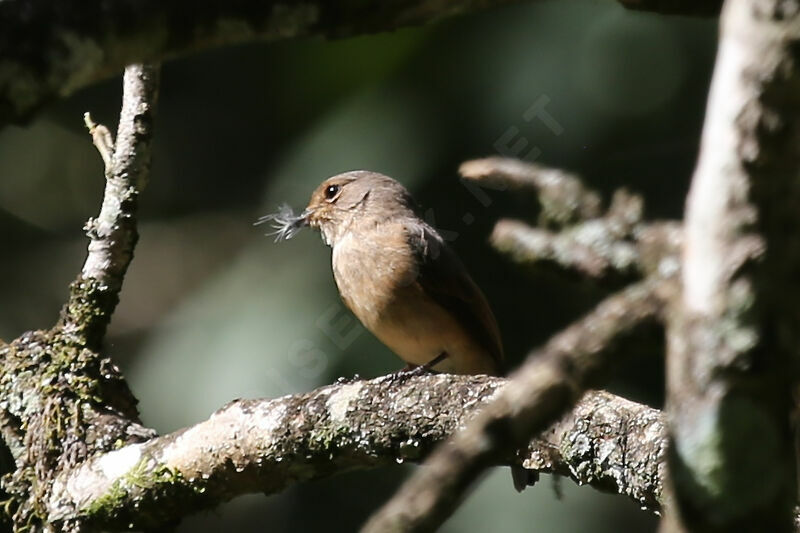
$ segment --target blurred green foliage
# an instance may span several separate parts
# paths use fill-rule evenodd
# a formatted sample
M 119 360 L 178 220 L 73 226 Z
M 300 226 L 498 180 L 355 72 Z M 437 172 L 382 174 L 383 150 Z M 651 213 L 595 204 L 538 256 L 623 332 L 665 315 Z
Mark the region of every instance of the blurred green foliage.
M 427 209 L 428 218 L 454 238 L 453 244 L 494 306 L 513 363 L 589 307 L 610 290 L 553 271 L 515 267 L 485 245 L 494 220 L 507 215 L 536 220 L 535 199 L 489 190 L 483 203 L 458 182 L 456 169 L 463 159 L 505 153 L 575 170 L 606 195 L 620 185 L 645 194 L 651 217 L 679 217 L 696 152 L 717 32 L 713 22 L 627 12 L 612 2 L 582 1 L 521 5 L 398 32 L 331 42 L 309 39 L 223 49 L 169 63 L 164 67 L 152 181 L 142 200 L 141 238 L 106 345 L 141 400 L 142 419 L 164 432 L 197 422 L 234 397 L 274 396 L 308 390 L 344 375 L 376 376 L 402 366 L 391 353 L 355 322 L 339 301 L 330 273 L 329 250 L 309 231 L 288 243 L 274 244 L 251 222 L 284 201 L 301 208 L 316 184 L 326 177 L 347 169 L 366 168 L 388 173 L 406 184 Z M 0 338 L 51 325 L 86 252 L 81 227 L 98 210 L 103 184 L 101 163 L 81 123 L 84 110 L 111 127 L 116 123 L 121 83 L 115 78 L 54 104 L 25 128 L 9 127 L 0 133 L 0 240 L 6 260 L 0 263 Z M 274 497 L 252 496 L 186 521 L 180 531 L 351 531 L 394 490 L 407 467 L 345 475 L 296 487 Z M 656 521 L 627 501 L 563 483 L 564 499 L 557 500 L 546 479 L 520 496 L 513 492 L 506 468 L 487 478 L 442 531 L 651 531 Z M 647 346 L 611 386 L 637 399 L 659 405 L 663 384 L 659 346 Z M 558 128 L 529 114 L 542 101 Z

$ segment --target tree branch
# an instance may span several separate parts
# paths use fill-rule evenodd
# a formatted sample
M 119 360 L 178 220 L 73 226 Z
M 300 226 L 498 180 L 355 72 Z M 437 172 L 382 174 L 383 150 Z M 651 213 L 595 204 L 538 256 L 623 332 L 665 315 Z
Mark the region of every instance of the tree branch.
M 614 271 L 628 274 L 635 268 L 645 279 L 609 297 L 584 318 L 555 336 L 545 347 L 532 353 L 495 400 L 462 432 L 434 452 L 426 463 L 364 527 L 363 532 L 406 531 L 433 531 L 452 513 L 465 491 L 482 470 L 509 446 L 521 445 L 561 415 L 612 366 L 613 342 L 643 323 L 662 318 L 666 303 L 674 294 L 680 267 L 677 256 L 682 239 L 679 225 L 668 222 L 646 223 L 642 221 L 643 199 L 622 190 L 617 191 L 606 213 L 601 213 L 599 195 L 585 187 L 579 177 L 564 172 L 512 159 L 494 157 L 464 163 L 459 170 L 465 179 L 495 188 L 533 189 L 542 204 L 541 224 L 561 227 L 557 232 L 530 227 L 521 222 L 501 221 L 496 226 L 492 238 L 493 244 L 522 262 L 535 262 L 543 259 L 599 277 Z M 637 499 L 647 506 L 659 499 L 648 500 L 654 491 L 647 489 L 638 492 Z M 624 457 L 628 441 L 622 441 L 619 453 Z M 660 479 L 651 470 L 649 480 Z
M 447 17 L 511 3 L 515 0 L 493 0 L 440 2 L 431 0 L 408 0 L 377 5 L 371 3 L 334 1 L 281 2 L 277 1 L 202 2 L 194 4 L 190 10 L 180 3 L 149 0 L 123 3 L 94 1 L 49 3 L 26 0 L 18 2 L 0 2 L 0 126 L 10 121 L 24 120 L 48 101 L 69 95 L 77 89 L 119 72 L 125 65 L 139 62 L 152 63 L 216 46 L 316 35 L 342 37 L 390 30 L 403 26 L 421 24 Z M 621 3 L 631 7 L 677 13 L 715 15 L 715 1 L 665 0 L 628 0 Z
M 666 469 L 666 451 L 667 447 L 665 418 L 661 411 L 627 400 L 604 391 L 589 391 L 570 412 L 532 443 L 524 454 L 523 466 L 539 472 L 551 472 L 569 477 L 581 485 L 590 485 L 597 489 L 630 497 L 644 509 L 660 512 L 663 505 L 663 482 Z M 552 446 L 558 452 L 549 454 L 543 451 L 543 445 Z
M 146 182 L 149 165 L 152 125 L 159 75 L 154 67 L 132 65 L 125 69 L 123 103 L 116 146 L 105 128 L 96 125 L 87 117 L 94 140 L 106 164 L 106 188 L 99 218 L 87 222 L 87 232 L 91 240 L 82 272 L 71 285 L 68 303 L 63 308 L 58 322 L 51 330 L 26 333 L 8 345 L 0 346 L 0 430 L 15 459 L 16 470 L 3 478 L 3 487 L 11 498 L 7 506 L 16 529 L 40 527 L 48 521 L 48 506 L 54 481 L 59 474 L 80 464 L 95 453 L 108 451 L 120 445 L 152 438 L 155 432 L 141 425 L 136 407 L 137 402 L 117 368 L 98 353 L 106 328 L 118 300 L 118 294 L 136 242 L 136 198 Z
M 499 189 L 531 190 L 537 193 L 542 207 L 542 222 L 546 224 L 551 223 L 562 225 L 577 221 L 598 218 L 601 214 L 601 199 L 597 193 L 586 188 L 579 176 L 560 169 L 556 169 L 516 159 L 496 156 L 463 162 L 458 170 L 462 177 L 484 187 Z
M 592 278 L 646 276 L 673 277 L 679 269 L 679 252 L 682 241 L 682 231 L 678 222 L 647 222 L 643 220 L 644 201 L 640 196 L 621 189 L 615 192 L 607 210 L 603 212 L 599 194 L 585 186 L 580 177 L 562 170 L 509 158 L 490 157 L 466 162 L 461 165 L 460 172 L 463 178 L 481 186 L 498 189 L 530 190 L 536 193 L 542 209 L 539 222 L 542 227 L 533 227 L 524 222 L 515 220 L 501 220 L 496 224 L 490 239 L 495 248 L 521 263 L 553 262 L 565 270 L 571 270 Z
M 800 230 L 800 78 L 800 3 L 796 0 L 730 0 L 723 11 L 720 41 L 703 133 L 701 151 L 687 203 L 682 291 L 671 314 L 668 332 L 668 409 L 671 433 L 670 473 L 675 495 L 663 531 L 793 531 L 792 514 L 796 499 L 795 461 L 790 420 L 793 382 L 797 379 L 797 348 L 800 344 L 800 252 L 796 240 Z
M 97 350 L 117 304 L 125 273 L 132 259 L 134 247 L 138 238 L 136 217 L 139 195 L 146 185 L 149 175 L 152 129 L 157 98 L 159 76 L 157 67 L 133 65 L 126 68 L 123 81 L 124 94 L 116 145 L 106 127 L 93 123 L 88 113 L 85 118 L 94 142 L 105 163 L 106 186 L 99 217 L 88 220 L 85 229 L 90 239 L 87 256 L 80 277 L 71 285 L 69 302 L 64 308 L 57 328 L 74 339 L 76 343 Z
M 159 527 L 197 509 L 209 507 L 246 492 L 275 493 L 294 483 L 351 470 L 418 460 L 469 420 L 497 394 L 505 379 L 483 376 L 430 375 L 401 381 L 385 378 L 326 386 L 310 393 L 269 400 L 240 400 L 223 407 L 206 421 L 184 430 L 97 456 L 57 477 L 47 508 L 54 526 L 89 526 L 116 529 Z M 661 462 L 664 445 L 660 412 L 603 392 L 588 393 L 571 414 L 548 431 L 544 441 L 535 441 L 524 456 L 497 457 L 496 464 L 509 464 L 522 460 L 533 469 L 567 475 L 579 482 L 631 496 L 655 511 L 659 508 Z M 636 445 L 617 448 L 616 444 L 629 436 L 637 439 Z

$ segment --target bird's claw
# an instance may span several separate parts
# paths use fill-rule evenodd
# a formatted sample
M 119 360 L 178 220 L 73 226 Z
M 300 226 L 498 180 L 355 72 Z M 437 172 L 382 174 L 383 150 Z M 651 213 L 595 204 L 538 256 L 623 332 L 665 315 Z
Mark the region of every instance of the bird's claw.
M 351 377 L 340 376 L 335 380 L 335 384 L 351 384 L 357 381 L 361 381 L 362 379 L 360 375 L 356 373 Z

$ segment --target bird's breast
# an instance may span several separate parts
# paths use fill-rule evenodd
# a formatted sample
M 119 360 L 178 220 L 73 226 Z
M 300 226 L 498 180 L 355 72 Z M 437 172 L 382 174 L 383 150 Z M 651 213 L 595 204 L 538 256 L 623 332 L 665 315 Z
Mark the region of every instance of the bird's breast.
M 406 244 L 390 236 L 395 233 L 390 231 L 377 235 L 348 235 L 339 240 L 333 250 L 332 262 L 334 277 L 342 299 L 368 329 L 372 329 L 396 300 L 399 290 L 413 282 L 416 276 L 416 271 L 413 260 Z
M 448 359 L 436 366 L 436 370 L 465 373 L 494 373 L 494 365 L 490 354 L 474 342 L 457 319 L 427 294 L 418 281 L 419 270 L 405 237 L 406 233 L 398 229 L 375 235 L 345 236 L 334 245 L 332 259 L 334 276 L 342 299 L 367 329 L 405 361 L 413 365 L 424 365 L 443 352 L 448 352 Z

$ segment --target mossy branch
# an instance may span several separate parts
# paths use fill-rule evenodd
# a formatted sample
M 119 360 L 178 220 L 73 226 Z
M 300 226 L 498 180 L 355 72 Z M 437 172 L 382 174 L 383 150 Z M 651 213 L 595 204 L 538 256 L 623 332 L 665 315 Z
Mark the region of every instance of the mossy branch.
M 240 400 L 225 406 L 204 422 L 177 432 L 96 456 L 57 477 L 46 509 L 53 525 L 60 527 L 101 527 L 105 529 L 152 528 L 166 525 L 195 510 L 211 507 L 242 493 L 253 492 L 275 493 L 293 484 L 354 469 L 370 468 L 404 461 L 418 462 L 493 399 L 506 380 L 484 376 L 429 375 L 405 380 L 386 378 L 330 385 L 309 393 L 269 400 Z M 568 417 L 554 425 L 539 441 L 534 441 L 524 454 L 494 457 L 493 464 L 520 463 L 541 472 L 555 472 L 602 489 L 626 494 L 654 510 L 659 510 L 663 449 L 663 427 L 660 412 L 600 391 L 587 394 Z M 639 447 L 617 455 L 602 452 L 614 438 L 625 439 L 629 433 L 641 438 Z M 609 426 L 626 430 L 618 435 L 608 431 Z
M 118 295 L 136 243 L 136 200 L 146 181 L 149 167 L 153 117 L 158 85 L 158 68 L 142 65 L 131 65 L 125 69 L 123 102 L 116 143 L 106 129 L 85 118 L 106 166 L 105 175 L 106 185 L 100 215 L 85 226 L 90 239 L 87 257 L 80 274 L 70 287 L 69 300 L 62 310 L 57 324 L 51 330 L 26 333 L 0 349 L 0 431 L 15 460 L 15 470 L 3 476 L 3 488 L 10 498 L 5 507 L 16 530 L 41 528 L 50 521 L 49 503 L 54 481 L 60 474 L 75 467 L 96 453 L 108 451 L 119 445 L 151 439 L 156 432 L 141 426 L 136 407 L 137 402 L 117 368 L 99 353 L 108 322 L 118 302 Z

